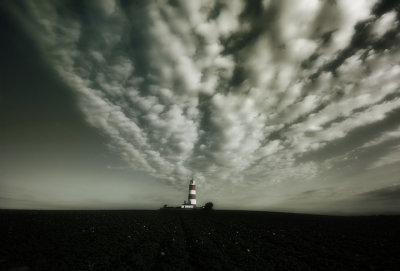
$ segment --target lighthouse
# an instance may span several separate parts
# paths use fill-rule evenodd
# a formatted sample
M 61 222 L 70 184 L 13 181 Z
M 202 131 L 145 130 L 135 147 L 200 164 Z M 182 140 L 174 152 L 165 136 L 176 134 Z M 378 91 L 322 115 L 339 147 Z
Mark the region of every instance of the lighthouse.
M 188 209 L 192 209 L 196 208 L 196 187 L 195 180 L 191 179 L 189 183 L 188 201 L 185 201 L 184 204 L 181 205 L 181 208 Z
M 195 181 L 192 179 L 191 178 L 189 185 L 189 192 L 188 196 L 189 204 L 193 205 L 193 208 L 196 208 L 196 188 Z

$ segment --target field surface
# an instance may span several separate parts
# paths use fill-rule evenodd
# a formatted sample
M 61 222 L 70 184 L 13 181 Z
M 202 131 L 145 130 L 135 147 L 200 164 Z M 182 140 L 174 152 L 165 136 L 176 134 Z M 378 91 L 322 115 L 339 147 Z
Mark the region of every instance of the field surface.
M 261 212 L 227 211 L 162 210 L 156 211 L 19 211 L 1 210 L 0 215 L 0 270 L 17 270 L 21 271 L 34 270 L 400 270 L 400 216 L 339 217 Z

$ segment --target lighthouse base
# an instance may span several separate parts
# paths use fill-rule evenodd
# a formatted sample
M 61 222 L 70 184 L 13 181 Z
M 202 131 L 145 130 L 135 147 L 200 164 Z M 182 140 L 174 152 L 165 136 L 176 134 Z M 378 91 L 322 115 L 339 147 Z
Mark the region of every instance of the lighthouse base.
M 186 209 L 193 209 L 194 207 L 194 205 L 188 204 L 183 204 L 182 203 L 181 208 Z

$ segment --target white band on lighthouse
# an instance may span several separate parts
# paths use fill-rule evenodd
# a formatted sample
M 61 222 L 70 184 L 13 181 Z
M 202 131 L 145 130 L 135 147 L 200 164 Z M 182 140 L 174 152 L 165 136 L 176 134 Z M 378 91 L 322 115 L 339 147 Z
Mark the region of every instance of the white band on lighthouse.
M 196 195 L 196 191 L 194 190 L 190 190 L 189 193 L 190 194 Z

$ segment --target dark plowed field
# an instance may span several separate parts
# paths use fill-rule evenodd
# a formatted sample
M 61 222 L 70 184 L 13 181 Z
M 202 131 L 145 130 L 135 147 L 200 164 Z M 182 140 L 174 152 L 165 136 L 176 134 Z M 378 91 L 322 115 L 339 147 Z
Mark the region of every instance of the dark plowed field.
M 149 211 L 4 211 L 0 212 L 0 270 L 7 270 L 400 270 L 400 216 L 342 217 L 288 214 L 261 212 L 171 210 Z

